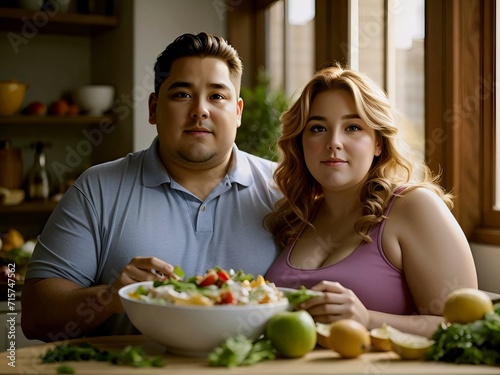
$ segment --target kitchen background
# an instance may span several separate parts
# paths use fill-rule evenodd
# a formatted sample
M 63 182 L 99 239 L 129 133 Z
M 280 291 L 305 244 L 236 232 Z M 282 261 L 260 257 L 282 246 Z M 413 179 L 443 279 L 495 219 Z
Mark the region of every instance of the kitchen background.
M 242 4 L 244 0 L 102 0 L 98 2 L 90 0 L 58 0 L 62 3 L 69 3 L 69 12 L 63 15 L 63 23 L 56 22 L 58 17 L 51 18 L 51 13 L 27 12 L 19 9 L 17 0 L 2 0 L 0 4 L 0 81 L 16 79 L 29 85 L 21 108 L 35 101 L 43 102 L 48 106 L 62 98 L 71 100 L 71 92 L 83 85 L 112 85 L 115 89 L 115 113 L 97 117 L 73 116 L 48 117 L 26 116 L 0 117 L 0 140 L 8 140 L 12 147 L 22 150 L 23 170 L 22 189 L 35 158 L 34 142 L 43 142 L 53 193 L 61 191 L 88 166 L 120 157 L 130 152 L 148 147 L 156 133 L 155 127 L 148 124 L 147 98 L 153 87 L 153 68 L 156 57 L 174 38 L 183 33 L 205 31 L 224 36 L 228 35 L 226 14 Z M 25 202 L 19 205 L 0 206 L 0 232 L 14 227 L 27 239 L 35 238 L 42 228 L 56 202 Z M 500 293 L 500 278 L 494 264 L 500 264 L 500 250 L 495 246 L 471 243 L 482 289 Z M 244 83 L 253 80 L 245 73 Z
M 70 98 L 74 90 L 83 85 L 112 85 L 115 89 L 115 114 L 112 125 L 107 123 L 108 119 L 97 118 L 92 121 L 85 121 L 80 117 L 64 116 L 53 121 L 33 116 L 16 121 L 5 116 L 0 123 L 0 139 L 9 140 L 12 146 L 21 149 L 25 176 L 32 166 L 35 154 L 32 144 L 38 141 L 44 142 L 48 169 L 51 175 L 53 192 L 64 186 L 90 165 L 117 158 L 129 152 L 148 147 L 155 134 L 155 127 L 148 124 L 147 98 L 153 87 L 153 68 L 156 57 L 174 38 L 182 33 L 204 30 L 225 36 L 224 22 L 211 1 L 151 1 L 143 3 L 132 1 L 121 1 L 113 6 L 113 2 L 109 0 L 112 16 L 105 15 L 106 7 L 100 6 L 100 14 L 93 14 L 96 23 L 87 25 L 77 19 L 75 24 L 62 25 L 55 33 L 49 33 L 44 28 L 50 29 L 43 15 L 20 16 L 21 20 L 1 19 L 2 29 L 12 26 L 11 30 L 0 31 L 0 80 L 16 80 L 29 84 L 23 103 L 23 108 L 36 100 L 48 105 L 62 98 Z M 26 236 L 33 237 L 40 231 L 44 221 L 50 213 L 53 203 L 4 207 L 0 212 L 0 227 L 12 226 L 21 228 Z M 10 17 L 9 9 L 0 10 L 0 16 L 4 13 Z M 73 0 L 73 7 L 79 5 Z M 70 8 L 69 12 L 79 10 Z

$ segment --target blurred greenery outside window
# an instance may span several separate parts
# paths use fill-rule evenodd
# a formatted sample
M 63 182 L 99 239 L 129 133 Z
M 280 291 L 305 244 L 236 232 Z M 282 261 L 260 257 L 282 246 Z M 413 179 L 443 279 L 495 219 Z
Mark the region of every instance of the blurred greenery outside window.
M 244 101 L 244 108 L 242 118 L 242 124 L 238 130 L 236 142 L 240 149 L 271 160 L 277 160 L 276 142 L 280 134 L 280 116 L 298 96 L 306 82 L 311 78 L 315 71 L 314 28 L 315 0 L 281 0 L 275 2 L 266 9 L 266 66 L 258 73 L 257 84 L 254 88 L 242 87 L 241 97 Z
M 269 78 L 263 70 L 258 75 L 257 83 L 254 88 L 242 87 L 241 92 L 241 96 L 244 102 L 244 108 L 242 116 L 242 124 L 238 130 L 236 139 L 236 143 L 239 149 L 265 158 L 271 160 L 277 160 L 276 142 L 280 134 L 280 114 L 288 108 L 289 101 L 282 90 L 271 90 Z

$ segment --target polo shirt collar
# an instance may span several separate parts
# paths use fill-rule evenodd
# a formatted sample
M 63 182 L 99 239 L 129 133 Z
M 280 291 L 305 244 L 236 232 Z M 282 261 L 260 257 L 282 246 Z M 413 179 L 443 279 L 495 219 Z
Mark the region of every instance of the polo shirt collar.
M 160 159 L 158 150 L 159 144 L 158 137 L 155 137 L 150 147 L 145 152 L 143 160 L 143 173 L 142 177 L 144 185 L 148 187 L 158 186 L 164 183 L 171 183 L 172 179 L 165 168 Z M 253 176 L 250 165 L 245 153 L 243 153 L 237 148 L 236 144 L 233 144 L 232 155 L 232 164 L 228 173 L 226 176 L 230 183 L 237 183 L 244 186 L 250 186 L 253 182 Z
M 158 149 L 159 144 L 158 137 L 155 137 L 151 145 L 145 152 L 142 163 L 142 179 L 145 186 L 149 187 L 153 187 L 158 186 L 164 183 L 169 183 L 172 181 L 170 176 L 165 168 L 162 163 L 159 156 Z
M 232 159 L 232 164 L 228 173 L 227 177 L 232 184 L 234 182 L 244 186 L 248 186 L 252 185 L 254 181 L 252 172 L 249 161 L 246 154 L 239 150 L 235 143 L 233 144 Z

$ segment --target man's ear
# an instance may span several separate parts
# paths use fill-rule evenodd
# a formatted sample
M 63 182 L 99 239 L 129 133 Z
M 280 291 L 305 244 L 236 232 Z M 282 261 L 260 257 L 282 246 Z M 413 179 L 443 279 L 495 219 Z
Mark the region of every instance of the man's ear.
M 149 97 L 148 103 L 149 113 L 149 123 L 154 125 L 155 123 L 156 125 L 156 115 L 157 101 L 157 97 L 155 93 L 151 93 Z
M 244 105 L 243 100 L 242 98 L 239 98 L 237 104 L 237 114 L 238 118 L 237 121 L 237 127 L 240 127 L 241 123 L 243 109 Z

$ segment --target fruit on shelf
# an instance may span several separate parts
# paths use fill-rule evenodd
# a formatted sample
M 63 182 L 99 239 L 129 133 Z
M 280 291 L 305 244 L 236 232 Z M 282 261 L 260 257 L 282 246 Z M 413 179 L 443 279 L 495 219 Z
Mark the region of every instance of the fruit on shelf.
M 59 99 L 52 103 L 51 104 L 49 108 L 49 114 L 52 115 L 59 116 L 63 116 L 68 114 L 70 108 L 70 104 L 66 100 L 62 99 Z
M 26 107 L 25 112 L 28 116 L 29 115 L 43 116 L 47 114 L 47 106 L 43 103 L 39 101 L 34 101 L 36 102 L 32 102 Z
M 73 103 L 69 105 L 69 109 L 68 110 L 67 115 L 71 116 L 75 116 L 79 114 L 80 114 L 81 110 L 80 106 L 77 104 Z
M 21 247 L 25 242 L 24 238 L 19 231 L 13 228 L 8 228 L 5 232 L 0 234 L 0 237 L 2 241 L 2 245 L 0 250 L 4 252 L 8 252 Z

